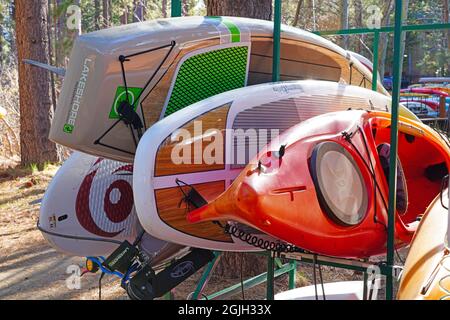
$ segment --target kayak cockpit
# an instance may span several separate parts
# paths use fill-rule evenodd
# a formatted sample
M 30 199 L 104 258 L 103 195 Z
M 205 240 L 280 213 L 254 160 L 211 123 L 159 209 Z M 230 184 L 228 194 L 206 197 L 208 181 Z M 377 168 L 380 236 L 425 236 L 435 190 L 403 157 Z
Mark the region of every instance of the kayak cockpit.
M 439 193 L 441 188 L 442 180 L 448 173 L 447 160 L 448 162 L 448 156 L 441 143 L 436 143 L 435 140 L 425 136 L 425 132 L 418 128 L 413 128 L 407 125 L 400 123 L 398 137 L 397 196 L 397 211 L 404 224 L 409 224 L 417 220 L 417 217 L 423 214 L 426 210 L 428 206 Z M 372 122 L 372 132 L 377 149 L 379 158 L 385 177 L 383 180 L 387 189 L 389 170 L 390 138 L 391 131 L 390 124 L 387 127 L 375 118 Z

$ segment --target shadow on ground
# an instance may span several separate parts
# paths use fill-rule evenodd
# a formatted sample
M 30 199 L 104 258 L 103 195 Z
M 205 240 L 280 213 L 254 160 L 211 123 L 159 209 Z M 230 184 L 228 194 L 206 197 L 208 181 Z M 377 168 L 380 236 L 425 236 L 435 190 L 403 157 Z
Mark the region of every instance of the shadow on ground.
M 16 250 L 12 248 L 7 249 L 6 255 L 0 256 L 0 300 L 7 299 L 53 299 L 58 300 L 81 299 L 97 299 L 98 275 L 89 274 L 79 279 L 74 278 L 76 270 L 83 265 L 83 259 L 78 257 L 70 257 L 62 254 L 51 248 L 43 239 L 23 248 Z M 125 297 L 122 289 L 120 288 L 116 279 L 110 278 L 106 278 L 103 282 L 107 290 L 103 297 L 118 299 Z M 109 294 L 111 290 L 118 293 Z M 73 288 L 73 286 L 77 286 L 79 282 L 79 288 Z M 71 270 L 67 270 L 71 266 L 73 266 Z M 34 229 L 33 233 L 37 233 Z

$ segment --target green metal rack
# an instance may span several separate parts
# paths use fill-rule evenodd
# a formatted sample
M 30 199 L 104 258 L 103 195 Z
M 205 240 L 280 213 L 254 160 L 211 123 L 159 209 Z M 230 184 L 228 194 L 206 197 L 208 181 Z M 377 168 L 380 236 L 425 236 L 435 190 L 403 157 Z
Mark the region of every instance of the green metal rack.
M 182 4 L 181 0 L 172 0 L 171 3 L 171 17 L 180 17 L 182 14 Z
M 373 34 L 373 63 L 372 90 L 377 91 L 379 46 L 380 33 L 394 33 L 394 68 L 391 114 L 392 129 L 391 134 L 391 148 L 390 159 L 393 170 L 390 170 L 389 183 L 388 234 L 386 261 L 378 264 L 380 271 L 386 278 L 386 299 L 391 301 L 394 297 L 394 276 L 398 269 L 394 264 L 394 255 L 395 251 L 394 242 L 395 209 L 396 197 L 397 154 L 398 144 L 398 111 L 403 57 L 401 55 L 401 32 L 449 29 L 449 23 L 414 25 L 403 25 L 402 8 L 402 0 L 395 0 L 395 21 L 394 26 L 386 26 L 375 29 L 364 28 L 341 30 L 319 31 L 314 33 L 322 36 L 337 35 Z M 211 299 L 229 297 L 243 289 L 247 289 L 259 284 L 266 282 L 266 298 L 271 301 L 274 297 L 274 279 L 283 274 L 289 273 L 289 288 L 293 289 L 295 285 L 295 278 L 297 267 L 297 261 L 313 263 L 364 272 L 364 279 L 367 280 L 367 270 L 375 264 L 368 261 L 341 259 L 319 256 L 311 254 L 282 254 L 276 257 L 272 252 L 266 252 L 268 271 L 264 273 L 205 297 L 202 293 L 212 273 L 220 258 L 221 253 L 216 251 L 215 258 L 205 269 L 195 291 L 190 298 L 195 299 L 202 298 Z M 277 82 L 280 78 L 280 48 L 282 0 L 274 0 L 273 66 L 273 81 Z M 181 0 L 172 0 L 171 13 L 172 17 L 179 17 L 182 13 L 182 7 Z M 280 258 L 288 258 L 290 263 L 282 264 Z

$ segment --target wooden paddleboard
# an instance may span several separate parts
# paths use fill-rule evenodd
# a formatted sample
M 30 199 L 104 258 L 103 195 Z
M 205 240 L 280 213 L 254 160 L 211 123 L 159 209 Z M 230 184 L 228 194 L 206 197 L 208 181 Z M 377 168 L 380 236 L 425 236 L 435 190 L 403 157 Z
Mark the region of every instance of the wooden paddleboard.
M 330 82 L 308 80 L 259 85 L 238 89 L 215 96 L 185 108 L 163 119 L 151 127 L 144 135 L 139 144 L 134 164 L 133 188 L 137 213 L 140 221 L 147 232 L 156 237 L 188 246 L 219 250 L 244 251 L 253 250 L 252 246 L 224 233 L 223 229 L 215 223 L 209 222 L 190 224 L 186 221 L 186 214 L 193 209 L 189 202 L 182 200 L 191 189 L 184 184 L 192 186 L 207 201 L 213 200 L 225 190 L 237 176 L 250 159 L 271 140 L 290 127 L 317 115 L 346 109 L 389 110 L 391 103 L 390 97 L 362 88 Z M 408 110 L 401 105 L 399 113 L 410 118 L 418 119 Z
M 78 37 L 73 49 L 50 132 L 50 139 L 65 146 L 91 154 L 126 162 L 133 162 L 139 131 L 134 130 L 119 120 L 120 103 L 127 100 L 136 112 L 144 131 L 160 119 L 189 105 L 219 93 L 253 84 L 272 82 L 273 23 L 269 21 L 231 17 L 183 17 L 142 22 L 98 31 Z M 296 28 L 282 26 L 281 39 L 280 78 L 284 80 L 318 79 L 345 83 L 368 88 L 372 86 L 370 72 L 360 61 L 338 46 L 323 38 Z M 377 91 L 388 94 L 379 82 Z

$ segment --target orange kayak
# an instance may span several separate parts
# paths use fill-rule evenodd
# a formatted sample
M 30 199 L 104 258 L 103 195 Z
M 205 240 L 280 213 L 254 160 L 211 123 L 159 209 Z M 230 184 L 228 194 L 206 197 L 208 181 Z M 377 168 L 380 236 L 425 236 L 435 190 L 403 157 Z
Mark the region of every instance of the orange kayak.
M 404 267 L 397 297 L 398 299 L 407 300 L 439 300 L 441 299 L 450 300 L 450 252 L 446 238 L 449 226 L 448 213 L 448 209 L 443 206 L 439 195 L 430 206 L 420 223 L 419 227 L 412 242 Z M 448 199 L 448 189 L 443 195 L 442 199 Z M 446 206 L 449 200 L 444 200 Z
M 350 258 L 363 258 L 385 253 L 387 236 L 387 214 L 390 141 L 390 114 L 383 112 L 370 112 L 358 110 L 351 110 L 326 114 L 309 119 L 290 129 L 271 142 L 241 173 L 227 190 L 209 204 L 189 213 L 187 219 L 191 222 L 228 219 L 244 223 L 282 240 L 312 252 L 325 255 Z M 396 220 L 395 229 L 397 247 L 410 243 L 418 224 L 417 218 L 424 213 L 427 207 L 439 193 L 442 178 L 448 173 L 450 149 L 440 135 L 429 127 L 415 121 L 400 117 L 399 130 Z

